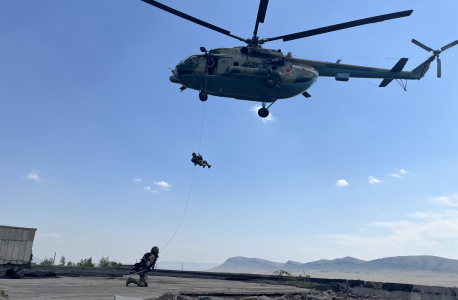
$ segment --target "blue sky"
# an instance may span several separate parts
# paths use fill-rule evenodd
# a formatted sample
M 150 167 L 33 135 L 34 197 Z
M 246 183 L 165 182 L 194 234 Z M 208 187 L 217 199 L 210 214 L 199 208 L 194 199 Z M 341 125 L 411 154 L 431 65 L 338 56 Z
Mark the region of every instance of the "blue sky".
M 139 1 L 20 1 L 0 2 L 0 225 L 38 228 L 33 255 L 41 258 L 55 254 L 75 260 L 91 256 L 97 260 L 103 255 L 122 262 L 133 262 L 153 246 L 163 247 L 174 233 L 183 212 L 194 167 L 190 161 L 191 153 L 198 150 L 203 106 L 194 90 L 178 91 L 179 86 L 168 81 L 170 71 L 182 58 L 199 52 L 199 46 L 211 48 L 240 46 L 239 41 L 181 19 Z M 458 45 L 442 53 L 442 79 L 436 79 L 435 61 L 424 79 L 409 82 L 407 93 L 394 82 L 385 88 L 377 88 L 381 80 L 353 79 L 345 83 L 321 77 L 309 91 L 311 98 L 297 97 L 279 101 L 271 108 L 272 121 L 263 122 L 253 110 L 254 102 L 212 97 L 206 102 L 201 152 L 212 165 L 211 170 L 197 168 L 188 209 L 179 232 L 161 255 L 163 261 L 220 262 L 232 256 L 256 257 L 282 262 L 289 260 L 304 262 L 348 256 L 369 259 L 400 255 L 434 255 L 457 259 L 458 235 L 458 106 L 457 87 L 458 49 Z M 415 9 L 410 17 L 365 26 L 289 42 L 276 41 L 266 44 L 265 48 L 280 49 L 301 58 L 387 68 L 391 68 L 401 56 L 410 58 L 405 69 L 411 70 L 428 58 L 429 53 L 411 43 L 412 37 L 436 50 L 458 38 L 457 1 L 385 1 L 381 3 L 362 1 L 272 1 L 258 32 L 261 38 L 272 37 L 382 14 Z M 259 1 L 162 1 L 166 4 L 243 37 L 251 37 Z M 349 185 L 338 186 L 339 180 L 344 180 Z

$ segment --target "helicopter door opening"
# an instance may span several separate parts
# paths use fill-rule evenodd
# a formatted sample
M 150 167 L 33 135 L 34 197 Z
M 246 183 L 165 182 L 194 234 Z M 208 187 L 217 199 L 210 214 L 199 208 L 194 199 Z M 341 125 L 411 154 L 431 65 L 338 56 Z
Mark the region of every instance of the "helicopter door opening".
M 216 75 L 216 72 L 218 63 L 218 59 L 210 56 L 207 60 L 207 66 L 206 70 L 208 75 Z

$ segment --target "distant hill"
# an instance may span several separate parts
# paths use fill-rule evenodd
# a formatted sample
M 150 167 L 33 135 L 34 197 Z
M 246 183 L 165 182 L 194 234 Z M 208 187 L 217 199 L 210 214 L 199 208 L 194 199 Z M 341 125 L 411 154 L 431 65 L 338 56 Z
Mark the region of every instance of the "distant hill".
M 157 264 L 157 268 L 160 269 L 171 270 L 175 270 L 194 271 L 201 271 L 216 267 L 221 264 L 215 263 L 196 263 L 192 262 L 170 261 L 158 261 Z
M 292 265 L 289 261 L 283 265 L 280 269 L 293 273 L 312 270 L 318 271 L 331 272 L 346 272 L 349 270 L 356 268 L 362 264 L 366 263 L 366 261 L 350 257 L 339 258 L 341 259 L 327 260 L 323 259 L 321 260 L 303 264 L 293 263 Z
M 429 256 L 400 256 L 396 257 L 391 257 L 373 260 L 357 266 L 359 270 L 372 272 L 389 270 L 390 271 L 427 271 L 441 273 L 453 273 L 458 274 L 458 260 L 442 258 L 443 257 Z
M 281 263 L 265 260 L 256 258 L 248 258 L 238 256 L 240 257 L 233 257 L 226 260 L 223 264 L 211 269 L 206 271 L 213 272 L 241 273 L 257 273 L 262 274 L 267 273 L 271 273 L 279 268 L 285 264 Z
M 33 256 L 32 262 L 38 264 L 39 264 L 44 260 L 39 258 L 34 257 Z
M 271 273 L 276 270 L 283 270 L 294 274 L 302 273 L 303 271 L 311 273 L 353 273 L 380 274 L 410 272 L 421 272 L 449 274 L 458 274 L 458 260 L 449 259 L 433 256 L 398 256 L 366 261 L 350 257 L 346 257 L 332 260 L 322 260 L 306 263 L 302 263 L 291 261 L 284 263 L 275 262 L 254 258 L 236 257 L 230 258 L 223 264 L 207 271 L 216 272 L 245 273 L 257 273 L 262 274 L 267 273 Z

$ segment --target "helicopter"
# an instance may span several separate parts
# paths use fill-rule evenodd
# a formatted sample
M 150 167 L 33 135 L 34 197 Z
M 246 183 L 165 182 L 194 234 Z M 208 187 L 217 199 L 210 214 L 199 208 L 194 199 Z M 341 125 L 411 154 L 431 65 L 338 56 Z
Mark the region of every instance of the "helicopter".
M 386 69 L 363 66 L 341 64 L 339 60 L 333 63 L 295 58 L 290 52 L 285 55 L 281 50 L 265 49 L 261 46 L 268 42 L 281 39 L 285 42 L 353 27 L 410 16 L 414 10 L 409 10 L 371 17 L 329 26 L 271 38 L 260 39 L 257 34 L 259 24 L 264 23 L 269 0 L 260 0 L 255 26 L 252 38 L 245 39 L 234 35 L 226 30 L 191 16 L 167 6 L 154 0 L 141 0 L 144 2 L 182 18 L 244 42 L 247 46 L 240 46 L 232 48 L 218 48 L 207 51 L 206 47 L 200 47 L 201 54 L 191 55 L 182 60 L 172 71 L 173 75 L 169 77 L 170 82 L 182 85 L 179 90 L 183 91 L 188 88 L 199 91 L 199 100 L 204 101 L 208 100 L 208 95 L 260 102 L 262 106 L 258 111 L 258 115 L 262 118 L 269 117 L 269 108 L 279 99 L 287 99 L 301 94 L 307 98 L 312 97 L 307 91 L 317 80 L 319 76 L 334 77 L 336 81 L 347 81 L 351 78 L 379 78 L 383 80 L 378 87 L 385 87 L 395 79 L 406 90 L 407 80 L 420 80 L 427 72 L 432 61 L 437 58 L 437 77 L 441 78 L 441 62 L 439 58 L 440 53 L 458 44 L 457 40 L 443 47 L 439 50 L 434 50 L 413 39 L 413 43 L 422 48 L 433 53 L 428 59 L 411 71 L 402 71 L 409 58 L 401 58 L 392 69 Z

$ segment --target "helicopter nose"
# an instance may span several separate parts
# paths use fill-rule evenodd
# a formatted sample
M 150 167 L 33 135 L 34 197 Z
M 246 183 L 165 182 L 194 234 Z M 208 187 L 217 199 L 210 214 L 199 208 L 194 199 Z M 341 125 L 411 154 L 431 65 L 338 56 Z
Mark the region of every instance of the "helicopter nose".
M 179 78 L 174 75 L 171 75 L 169 78 L 169 79 L 172 83 L 183 84 L 184 86 L 184 82 Z

